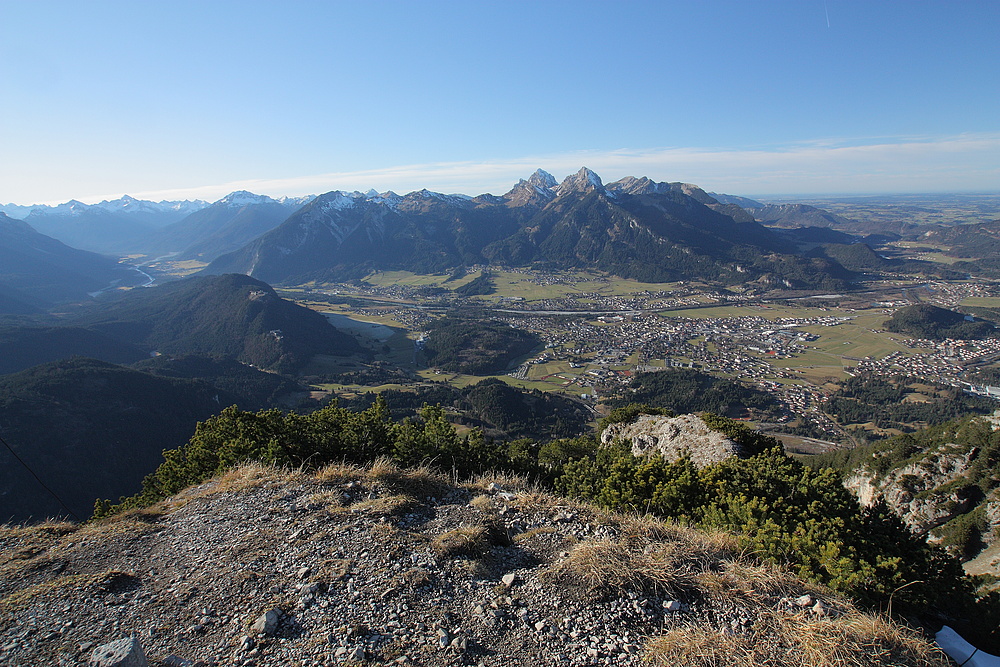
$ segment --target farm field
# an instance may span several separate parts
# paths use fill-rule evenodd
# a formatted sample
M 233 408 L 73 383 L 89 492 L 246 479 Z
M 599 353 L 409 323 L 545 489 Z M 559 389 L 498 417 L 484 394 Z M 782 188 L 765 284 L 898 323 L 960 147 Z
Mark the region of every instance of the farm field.
M 961 302 L 961 305 L 966 306 L 973 306 L 993 308 L 1000 308 L 1000 297 L 968 297 Z
M 644 283 L 586 271 L 569 271 L 556 274 L 522 271 L 491 270 L 495 293 L 477 298 L 486 301 L 493 301 L 502 298 L 519 298 L 529 302 L 580 296 L 584 295 L 621 296 L 659 291 L 670 291 L 677 288 L 677 283 Z M 404 271 L 374 272 L 362 281 L 375 287 L 387 288 L 392 287 L 434 287 L 454 290 L 481 276 L 481 271 L 475 271 L 452 281 L 447 274 L 421 275 Z

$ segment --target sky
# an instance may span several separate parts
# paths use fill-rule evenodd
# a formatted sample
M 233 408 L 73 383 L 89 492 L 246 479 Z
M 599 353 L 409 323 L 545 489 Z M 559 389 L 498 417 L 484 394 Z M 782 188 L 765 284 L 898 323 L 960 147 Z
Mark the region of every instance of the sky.
M 238 188 L 275 196 L 368 189 L 501 194 L 540 167 L 560 179 L 586 165 L 608 182 L 630 175 L 694 183 L 710 191 L 746 195 L 1000 191 L 1000 0 L 630 0 L 295 1 L 274 2 L 199 0 L 193 2 L 0 0 L 0 203 L 59 203 L 73 198 L 90 203 L 127 194 L 145 199 L 217 199 Z

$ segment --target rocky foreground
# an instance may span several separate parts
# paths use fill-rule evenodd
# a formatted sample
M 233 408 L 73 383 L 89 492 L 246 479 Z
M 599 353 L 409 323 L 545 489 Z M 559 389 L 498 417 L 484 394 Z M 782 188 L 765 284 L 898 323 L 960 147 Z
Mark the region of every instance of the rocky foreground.
M 34 527 L 0 527 L 0 665 L 148 665 L 320 666 L 344 664 L 459 665 L 948 665 L 948 659 L 918 633 L 856 610 L 848 602 L 733 550 L 733 540 L 643 518 L 617 515 L 531 490 L 515 479 L 487 479 L 459 485 L 426 470 L 406 471 L 381 462 L 367 468 L 335 466 L 311 474 L 248 466 L 191 489 L 155 507 L 83 526 L 58 522 Z

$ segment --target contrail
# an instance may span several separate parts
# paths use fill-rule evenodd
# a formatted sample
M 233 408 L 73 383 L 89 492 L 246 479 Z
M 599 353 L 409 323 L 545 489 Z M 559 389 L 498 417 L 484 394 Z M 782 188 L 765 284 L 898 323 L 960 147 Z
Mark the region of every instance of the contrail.
M 826 0 L 824 0 L 824 7 L 826 15 L 826 17 L 827 27 L 830 28 L 830 22 L 828 8 Z

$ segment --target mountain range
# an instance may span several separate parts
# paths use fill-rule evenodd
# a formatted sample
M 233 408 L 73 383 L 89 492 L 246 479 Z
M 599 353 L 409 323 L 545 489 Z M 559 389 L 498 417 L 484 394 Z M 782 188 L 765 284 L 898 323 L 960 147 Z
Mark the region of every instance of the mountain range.
M 236 191 L 213 203 L 197 200 L 151 202 L 126 196 L 119 199 L 90 205 L 74 200 L 55 206 L 20 206 L 12 204 L 0 206 L 0 211 L 12 218 L 23 220 L 36 230 L 74 247 L 106 254 L 140 254 L 174 255 L 184 259 L 213 259 L 220 254 L 237 248 L 280 223 L 299 207 L 311 200 L 312 196 L 272 198 L 243 191 Z
M 739 206 L 720 202 L 695 186 L 681 183 L 658 183 L 645 178 L 628 177 L 605 186 L 598 175 L 585 167 L 560 183 L 541 169 L 502 196 L 445 195 L 422 190 L 405 195 L 333 191 L 317 197 L 275 228 L 236 251 L 219 257 L 206 268 L 206 273 L 244 273 L 273 284 L 360 277 L 375 269 L 439 272 L 455 266 L 481 264 L 567 268 L 589 267 L 648 282 L 701 278 L 729 284 L 754 283 L 767 287 L 842 288 L 853 275 L 833 260 L 795 256 L 795 245 L 757 222 Z
M 726 284 L 754 283 L 763 288 L 843 288 L 854 276 L 855 266 L 842 264 L 834 254 L 804 253 L 797 225 L 853 230 L 854 222 L 802 204 L 776 206 L 733 195 L 710 194 L 693 185 L 630 177 L 605 185 L 597 174 L 584 168 L 560 182 L 540 169 L 503 195 L 448 195 L 422 190 L 407 194 L 333 191 L 317 197 L 273 198 L 238 190 L 215 202 L 146 202 L 129 197 L 88 206 L 74 200 L 54 207 L 2 206 L 44 233 L 71 245 L 105 253 L 212 262 L 206 273 L 242 272 L 276 284 L 360 277 L 375 269 L 403 269 L 418 272 L 435 272 L 470 264 L 493 264 L 547 268 L 594 268 L 652 283 L 696 277 Z M 18 294 L 0 291 L 0 304 L 9 311 L 23 307 Z M 848 244 L 858 239 L 844 235 L 837 241 Z
M 277 199 L 244 191 L 236 191 L 209 205 L 192 212 L 182 219 L 158 230 L 139 245 L 138 249 L 145 253 L 153 255 L 172 255 L 177 259 L 189 259 L 209 261 L 223 254 L 234 251 L 277 226 L 303 205 L 312 199 L 311 197 Z
M 9 205 L 0 209 L 12 217 L 21 218 L 39 232 L 57 239 L 73 247 L 103 253 L 128 253 L 144 237 L 159 228 L 180 220 L 189 214 L 207 205 L 201 201 L 160 202 L 156 203 L 125 196 L 119 199 L 90 205 L 74 200 L 55 206 L 43 206 L 23 207 Z

